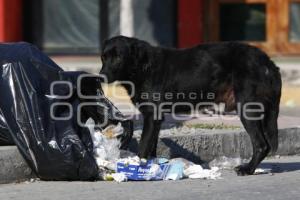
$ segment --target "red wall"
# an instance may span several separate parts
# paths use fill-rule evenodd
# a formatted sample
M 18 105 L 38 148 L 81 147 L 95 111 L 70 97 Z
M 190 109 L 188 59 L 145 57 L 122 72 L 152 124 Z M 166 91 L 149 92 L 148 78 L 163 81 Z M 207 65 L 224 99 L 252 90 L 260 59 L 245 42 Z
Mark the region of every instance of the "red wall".
M 178 47 L 183 48 L 190 47 L 203 42 L 203 0 L 178 0 Z M 9 42 L 18 41 L 22 39 L 22 0 L 0 0 L 0 42 Z
M 180 48 L 184 48 L 193 46 L 203 42 L 203 12 L 204 0 L 178 0 L 178 47 Z
M 0 42 L 9 42 L 20 41 L 22 38 L 22 0 L 0 0 Z

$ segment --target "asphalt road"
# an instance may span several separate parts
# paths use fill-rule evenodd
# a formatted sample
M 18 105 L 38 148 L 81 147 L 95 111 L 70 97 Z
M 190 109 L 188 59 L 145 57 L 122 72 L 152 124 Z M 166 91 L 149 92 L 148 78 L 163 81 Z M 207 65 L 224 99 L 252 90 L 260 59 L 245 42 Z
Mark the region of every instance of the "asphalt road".
M 154 199 L 165 200 L 170 199 L 191 200 L 200 199 L 211 200 L 220 199 L 224 200 L 229 199 L 244 199 L 248 200 L 253 199 L 265 199 L 269 200 L 274 199 L 299 199 L 300 195 L 299 185 L 300 183 L 300 156 L 290 157 L 265 160 L 261 167 L 264 168 L 272 168 L 274 173 L 270 174 L 263 174 L 243 177 L 239 177 L 229 170 L 222 171 L 222 179 L 216 180 L 192 180 L 170 181 L 146 182 L 128 182 L 124 183 L 106 182 L 46 182 L 40 181 L 32 183 L 23 183 L 0 185 L 0 200 L 12 199 L 33 200 L 42 200 L 47 199 L 56 200 L 75 200 L 79 199 L 98 200 L 103 199 L 107 200 L 122 199 L 130 200 L 139 199 L 147 200 Z

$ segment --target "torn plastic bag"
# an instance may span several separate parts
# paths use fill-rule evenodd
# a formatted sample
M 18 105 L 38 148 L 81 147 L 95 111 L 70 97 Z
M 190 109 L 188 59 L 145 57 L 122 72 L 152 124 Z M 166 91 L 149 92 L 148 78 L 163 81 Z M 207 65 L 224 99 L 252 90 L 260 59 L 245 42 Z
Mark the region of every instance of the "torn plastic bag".
M 46 180 L 95 180 L 99 177 L 98 167 L 93 156 L 93 145 L 88 128 L 80 125 L 80 123 L 84 125 L 87 119 L 92 118 L 99 127 L 104 128 L 111 124 L 118 124 L 120 121 L 125 131 L 120 137 L 122 149 L 126 149 L 131 138 L 133 129 L 132 122 L 126 119 L 110 101 L 105 98 L 101 89 L 100 78 L 83 72 L 65 72 L 59 67 L 49 58 L 36 48 L 30 44 L 26 43 L 16 43 L 12 44 L 0 44 L 0 60 L 1 64 L 0 73 L 0 89 L 1 93 L 0 104 L 0 144 L 15 144 L 29 165 L 39 178 Z

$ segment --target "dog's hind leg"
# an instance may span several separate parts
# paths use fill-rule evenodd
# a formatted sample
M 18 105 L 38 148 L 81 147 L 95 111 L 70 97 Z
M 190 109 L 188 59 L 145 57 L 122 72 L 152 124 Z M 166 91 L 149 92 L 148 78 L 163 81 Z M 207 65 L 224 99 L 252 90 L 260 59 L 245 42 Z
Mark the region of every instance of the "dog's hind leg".
M 253 153 L 251 161 L 247 164 L 242 165 L 235 168 L 236 173 L 241 176 L 253 174 L 256 168 L 260 163 L 268 154 L 270 150 L 270 146 L 266 139 L 264 134 L 263 121 L 264 113 L 253 112 L 254 108 L 256 111 L 262 107 L 257 107 L 257 105 L 249 105 L 245 108 L 245 104 L 242 104 L 242 112 L 240 113 L 240 117 L 241 121 L 250 137 L 252 144 L 253 149 Z M 245 110 L 248 109 L 249 111 Z M 249 110 L 252 109 L 251 111 Z
M 278 147 L 278 121 L 277 123 L 278 118 L 280 105 L 281 89 L 281 80 L 277 81 L 277 88 L 273 90 L 272 96 L 272 100 L 269 100 L 265 107 L 264 129 L 265 136 L 267 141 L 270 146 L 273 155 L 276 151 Z
M 277 151 L 278 145 L 278 125 L 277 121 L 279 112 L 279 105 L 277 106 L 272 108 L 268 108 L 266 111 L 266 115 L 264 119 L 264 131 L 265 137 L 271 149 L 271 153 L 273 154 Z

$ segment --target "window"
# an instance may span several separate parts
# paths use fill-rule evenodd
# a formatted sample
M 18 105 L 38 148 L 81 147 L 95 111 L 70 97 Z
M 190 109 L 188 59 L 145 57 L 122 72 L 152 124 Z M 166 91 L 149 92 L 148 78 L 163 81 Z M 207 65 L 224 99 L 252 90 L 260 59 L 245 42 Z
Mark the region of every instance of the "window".
M 207 10 L 206 15 L 206 30 L 209 30 L 206 34 L 206 41 L 234 41 L 238 40 L 247 42 L 262 49 L 272 55 L 285 55 L 300 54 L 300 0 L 206 0 Z
M 233 4 L 220 4 L 220 40 L 225 41 L 233 40 L 246 41 L 266 41 L 266 8 L 265 4 L 254 4 L 237 3 Z
M 300 42 L 300 2 L 291 2 L 289 6 L 290 11 L 289 14 L 290 27 L 289 32 L 289 38 L 290 42 Z
M 99 52 L 100 36 L 99 31 L 100 27 L 99 20 L 99 1 L 97 0 L 80 1 L 76 0 L 44 0 L 43 7 L 43 26 L 44 34 L 43 45 L 43 49 L 48 52 L 64 52 L 73 50 L 77 51 L 90 52 Z

